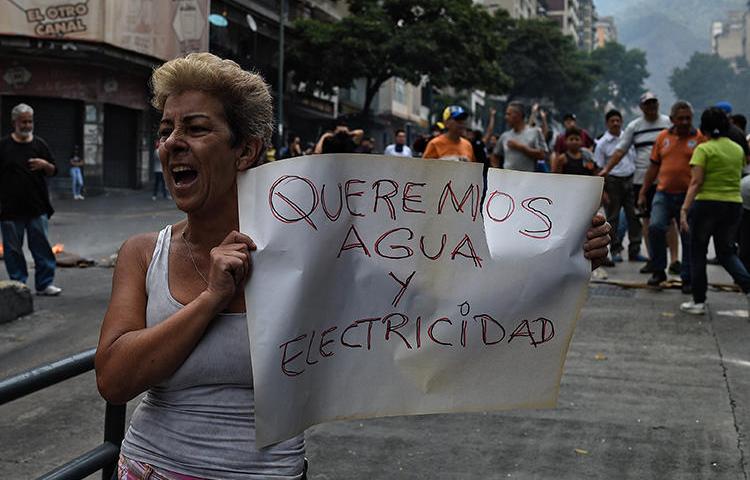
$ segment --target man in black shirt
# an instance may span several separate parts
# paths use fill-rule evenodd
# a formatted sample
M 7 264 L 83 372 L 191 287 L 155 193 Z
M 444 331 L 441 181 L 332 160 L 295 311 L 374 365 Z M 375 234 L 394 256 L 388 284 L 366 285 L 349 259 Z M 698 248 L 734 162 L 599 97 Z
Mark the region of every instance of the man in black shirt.
M 737 126 L 731 119 L 732 110 L 733 110 L 732 106 L 729 102 L 723 101 L 716 104 L 715 106 L 725 112 L 730 119 L 730 129 L 727 134 L 728 138 L 743 148 L 747 164 L 750 160 L 750 146 L 747 141 L 744 131 Z
M 0 139 L 0 229 L 2 233 L 5 265 L 10 279 L 26 283 L 28 276 L 25 257 L 22 248 L 25 231 L 28 233 L 28 245 L 35 263 L 35 284 L 37 295 L 60 295 L 61 289 L 53 284 L 56 262 L 47 237 L 48 219 L 54 212 L 51 206 L 45 177 L 57 174 L 55 162 L 45 141 L 33 134 L 33 109 L 25 104 L 18 104 L 11 110 L 11 118 L 14 130 L 9 136 Z

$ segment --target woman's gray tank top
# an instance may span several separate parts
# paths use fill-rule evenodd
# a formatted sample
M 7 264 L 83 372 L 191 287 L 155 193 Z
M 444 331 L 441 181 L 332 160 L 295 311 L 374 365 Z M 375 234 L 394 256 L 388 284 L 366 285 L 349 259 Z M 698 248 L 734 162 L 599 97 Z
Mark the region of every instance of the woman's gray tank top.
M 300 479 L 304 460 L 304 438 L 303 434 L 259 451 L 255 445 L 254 398 L 246 317 L 244 313 L 234 314 L 221 314 L 214 319 L 191 354 L 172 376 L 149 390 L 135 411 L 122 445 L 122 453 L 127 457 L 178 473 L 209 479 Z M 146 278 L 147 300 L 147 327 L 155 326 L 184 307 L 171 296 L 168 279 L 168 263 L 171 235 L 171 225 L 160 231 Z

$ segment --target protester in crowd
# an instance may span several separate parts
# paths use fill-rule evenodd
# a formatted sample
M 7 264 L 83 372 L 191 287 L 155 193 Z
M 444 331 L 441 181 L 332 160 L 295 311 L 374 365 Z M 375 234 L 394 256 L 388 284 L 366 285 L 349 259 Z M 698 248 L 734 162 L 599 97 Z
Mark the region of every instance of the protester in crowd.
M 156 478 L 263 478 L 298 479 L 304 475 L 304 441 L 303 434 L 261 450 L 256 447 L 253 410 L 254 396 L 243 288 L 251 271 L 250 252 L 256 248 L 252 240 L 239 232 L 237 174 L 258 164 L 273 132 L 272 99 L 267 85 L 260 76 L 242 70 L 236 63 L 203 52 L 169 61 L 153 72 L 154 106 L 163 112 L 160 127 L 160 156 L 168 186 L 179 209 L 187 214 L 187 218 L 156 233 L 138 235 L 127 240 L 121 248 L 114 274 L 112 296 L 102 327 L 96 358 L 97 385 L 103 397 L 119 405 L 147 393 L 135 411 L 122 445 L 118 479 L 145 478 L 143 472 Z
M 483 138 L 484 136 L 482 130 L 472 130 L 469 139 L 472 145 L 475 161 L 484 165 L 485 165 L 485 171 L 488 166 L 488 161 L 489 163 L 485 142 L 484 144 Z
M 371 137 L 363 137 L 361 140 L 359 145 L 355 148 L 355 153 L 364 154 L 371 154 L 376 153 L 374 150 L 375 140 Z
M 407 157 L 412 157 L 412 151 L 406 144 L 406 132 L 402 129 L 397 129 L 395 132 L 395 142 L 389 145 L 385 148 L 384 155 L 392 156 Z
M 651 278 L 646 282 L 651 286 L 657 286 L 667 280 L 666 270 L 667 264 L 666 239 L 667 231 L 674 221 L 679 221 L 680 211 L 690 183 L 691 175 L 690 162 L 696 147 L 706 139 L 693 126 L 693 106 L 685 101 L 677 101 L 671 108 L 670 117 L 673 127 L 659 133 L 652 150 L 650 166 L 646 173 L 639 195 L 638 205 L 645 209 L 649 189 L 657 181 L 657 191 L 654 196 L 651 208 L 651 218 L 648 234 L 651 247 L 653 272 Z M 691 278 L 690 273 L 690 240 L 688 231 L 681 229 L 682 261 L 679 265 L 670 265 L 670 271 L 679 271 L 682 282 L 682 293 L 690 293 Z
M 538 127 L 541 131 L 546 143 L 549 143 L 552 133 L 549 127 L 547 114 L 545 110 L 540 107 L 539 103 L 534 103 L 527 124 L 532 127 Z
M 320 138 L 315 146 L 314 153 L 354 153 L 359 145 L 364 135 L 364 131 L 361 129 L 350 130 L 347 123 L 341 118 L 337 123 L 334 130 L 329 132 L 325 132 Z
M 740 146 L 727 137 L 731 126 L 725 112 L 713 106 L 702 113 L 700 129 L 710 139 L 696 147 L 690 163 L 692 167 L 690 185 L 680 212 L 680 223 L 682 230 L 690 232 L 692 300 L 681 304 L 680 310 L 693 314 L 704 314 L 707 288 L 706 259 L 709 242 L 712 237 L 719 262 L 732 277 L 746 295 L 750 292 L 750 275 L 736 254 L 734 248 L 734 241 L 742 210 L 742 198 L 740 190 L 740 179 L 746 158 Z
M 730 120 L 730 124 L 735 126 L 744 134 L 746 133 L 747 125 L 747 119 L 745 115 L 741 114 L 733 114 L 729 116 Z
M 594 160 L 594 156 L 591 151 L 583 149 L 583 131 L 575 126 L 566 130 L 565 135 L 566 149 L 563 153 L 554 155 L 552 163 L 552 172 L 557 173 L 580 175 L 594 175 L 598 170 Z
M 76 145 L 74 148 L 73 153 L 69 161 L 70 165 L 70 173 L 72 184 L 72 194 L 74 200 L 83 200 L 84 198 L 82 191 L 84 186 L 84 182 L 82 169 L 84 165 L 84 162 L 80 155 L 80 146 Z
M 742 179 L 740 184 L 743 208 L 742 210 L 741 219 L 738 235 L 739 256 L 746 270 L 750 271 L 750 175 L 745 175 Z
M 652 92 L 646 92 L 640 98 L 640 108 L 643 115 L 629 123 L 622 135 L 615 151 L 599 175 L 607 177 L 627 153 L 630 148 L 634 147 L 636 152 L 633 182 L 634 196 L 636 202 L 640 192 L 646 172 L 650 164 L 651 151 L 656 138 L 661 131 L 670 127 L 671 122 L 668 116 L 659 113 L 659 103 L 657 98 Z M 647 193 L 647 201 L 644 209 L 638 211 L 642 220 L 641 222 L 642 231 L 648 232 L 650 209 L 651 202 L 655 193 L 655 185 Z M 677 258 L 677 234 L 674 228 L 668 238 L 673 262 Z M 630 252 L 629 261 L 648 261 L 638 252 Z M 653 273 L 654 269 L 649 260 L 640 271 L 644 273 Z
M 170 198 L 165 185 L 163 172 L 161 162 L 159 158 L 159 138 L 155 142 L 155 147 L 152 153 L 154 180 L 152 200 L 156 200 L 158 195 L 161 194 L 164 199 Z
M 491 165 L 508 169 L 533 172 L 537 169 L 537 161 L 544 161 L 548 151 L 547 145 L 539 128 L 528 126 L 525 121 L 525 106 L 519 102 L 510 102 L 506 108 L 505 119 L 509 129 L 501 135 L 496 145 L 491 158 Z
M 729 130 L 726 136 L 742 148 L 746 158 L 746 163 L 750 163 L 750 149 L 744 129 L 742 129 L 736 125 L 731 120 L 733 108 L 731 103 L 724 101 L 716 103 L 716 107 L 724 112 L 730 120 Z
M 561 154 L 565 152 L 567 148 L 566 141 L 566 132 L 570 129 L 577 126 L 577 116 L 573 113 L 568 113 L 563 116 L 563 125 L 565 130 L 556 137 L 553 150 L 555 154 Z M 594 146 L 594 142 L 590 134 L 585 129 L 581 129 L 581 136 L 582 148 L 586 149 L 590 149 Z
M 426 134 L 419 134 L 412 144 L 412 152 L 413 156 L 417 157 L 421 157 L 426 149 L 427 145 L 431 139 L 430 135 Z
M 494 151 L 496 147 L 500 137 L 500 135 L 494 133 L 489 136 L 487 141 L 486 142 L 486 150 L 488 153 L 488 161 L 489 161 L 493 151 Z
M 429 141 L 423 155 L 423 159 L 434 159 L 475 162 L 472 144 L 465 138 L 466 132 L 465 122 L 469 115 L 461 106 L 453 105 L 445 108 L 442 117 L 446 132 Z
M 28 234 L 27 244 L 34 260 L 36 294 L 40 295 L 55 296 L 60 294 L 62 289 L 53 284 L 56 265 L 56 259 L 47 237 L 48 221 L 54 212 L 49 199 L 46 177 L 55 175 L 57 171 L 55 160 L 46 142 L 33 132 L 34 126 L 34 111 L 29 105 L 21 103 L 11 109 L 11 120 L 14 130 L 10 135 L 0 139 L 0 230 L 3 239 L 4 261 L 9 278 L 24 283 L 28 280 L 27 264 L 23 250 L 24 235 Z
M 269 144 L 265 150 L 264 154 L 265 158 L 265 163 L 273 162 L 277 160 L 276 153 L 278 152 L 273 144 Z
M 294 134 L 290 134 L 288 138 L 288 144 L 281 149 L 280 150 L 278 155 L 279 159 L 284 159 L 291 158 L 303 155 L 301 143 L 301 139 L 298 135 Z
M 603 264 L 607 266 L 613 266 L 617 263 L 622 261 L 621 253 L 623 249 L 622 238 L 619 227 L 624 224 L 620 220 L 622 210 L 627 228 L 629 242 L 628 247 L 629 258 L 634 258 L 639 254 L 641 247 L 641 231 L 640 220 L 636 217 L 633 184 L 633 174 L 635 170 L 635 149 L 631 145 L 618 163 L 605 178 L 604 191 L 606 195 L 605 209 L 607 220 L 611 225 L 614 233 L 611 248 L 611 258 Z M 622 115 L 619 111 L 613 109 L 607 112 L 605 116 L 607 131 L 597 142 L 594 154 L 597 167 L 601 169 L 606 166 L 614 153 L 620 140 L 623 120 Z
M 492 132 L 494 131 L 496 119 L 497 109 L 491 106 L 488 111 L 488 116 L 487 125 L 484 133 L 480 138 L 482 142 L 485 146 L 486 152 L 490 153 L 492 150 L 488 148 L 491 141 L 493 144 L 493 148 L 498 136 Z M 492 137 L 495 137 L 494 142 L 492 142 Z

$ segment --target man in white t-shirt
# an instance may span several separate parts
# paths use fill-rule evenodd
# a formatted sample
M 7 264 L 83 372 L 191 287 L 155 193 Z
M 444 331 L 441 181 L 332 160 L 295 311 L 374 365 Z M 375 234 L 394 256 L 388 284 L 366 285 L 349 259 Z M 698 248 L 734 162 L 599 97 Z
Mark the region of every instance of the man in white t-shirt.
M 399 129 L 395 131 L 395 143 L 389 145 L 385 148 L 384 155 L 392 156 L 407 157 L 412 157 L 412 152 L 410 148 L 406 144 L 406 135 L 405 130 Z
M 615 151 L 599 175 L 607 177 L 621 161 L 632 146 L 636 153 L 633 180 L 634 199 L 637 200 L 646 172 L 651 163 L 650 159 L 652 148 L 659 133 L 663 130 L 671 127 L 672 123 L 668 116 L 659 113 L 659 103 L 657 97 L 652 92 L 645 92 L 640 99 L 640 108 L 643 115 L 629 123 L 620 138 Z M 650 208 L 651 201 L 655 192 L 655 184 L 649 193 L 646 209 L 641 214 L 643 231 L 648 231 Z M 629 261 L 646 261 L 647 259 L 638 253 L 629 255 Z M 654 273 L 649 262 L 641 271 L 641 273 Z M 675 230 L 670 241 L 675 244 L 677 239 Z M 673 252 L 673 259 L 678 257 Z

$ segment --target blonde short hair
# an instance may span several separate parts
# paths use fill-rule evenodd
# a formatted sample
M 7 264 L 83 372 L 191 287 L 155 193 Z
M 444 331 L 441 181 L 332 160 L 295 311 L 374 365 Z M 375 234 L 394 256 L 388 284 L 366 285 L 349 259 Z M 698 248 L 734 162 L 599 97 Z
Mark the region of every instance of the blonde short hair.
M 153 93 L 152 104 L 156 109 L 162 111 L 168 96 L 191 90 L 202 91 L 216 96 L 222 104 L 233 135 L 232 143 L 253 138 L 261 139 L 264 145 L 270 145 L 273 131 L 273 115 L 272 98 L 268 86 L 260 75 L 244 70 L 234 61 L 221 58 L 209 53 L 191 53 L 183 57 L 170 60 L 154 70 L 150 82 Z

